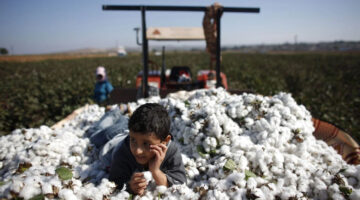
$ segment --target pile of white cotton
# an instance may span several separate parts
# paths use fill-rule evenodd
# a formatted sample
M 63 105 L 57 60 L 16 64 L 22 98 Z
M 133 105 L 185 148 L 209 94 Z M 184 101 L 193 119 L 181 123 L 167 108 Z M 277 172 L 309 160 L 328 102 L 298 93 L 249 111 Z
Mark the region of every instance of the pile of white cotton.
M 21 197 L 25 199 L 36 197 L 50 199 L 54 198 L 69 199 L 158 199 L 280 199 L 360 199 L 360 166 L 347 165 L 333 148 L 322 141 L 316 140 L 312 134 L 314 130 L 310 114 L 303 106 L 296 103 L 290 94 L 280 93 L 272 97 L 250 94 L 232 95 L 221 89 L 199 90 L 189 93 L 179 93 L 163 99 L 157 98 L 143 99 L 126 105 L 133 112 L 139 105 L 149 102 L 155 102 L 165 106 L 172 120 L 171 132 L 181 151 L 188 180 L 187 184 L 173 186 L 169 188 L 159 187 L 149 188 L 143 196 L 134 196 L 124 191 L 116 190 L 115 184 L 108 181 L 106 169 L 98 159 L 99 150 L 94 147 L 84 135 L 86 130 L 104 115 L 104 109 L 95 105 L 90 106 L 71 121 L 61 128 L 53 130 L 45 126 L 35 129 L 19 129 L 6 136 L 0 137 L 0 172 L 1 178 L 0 197 L 9 198 Z

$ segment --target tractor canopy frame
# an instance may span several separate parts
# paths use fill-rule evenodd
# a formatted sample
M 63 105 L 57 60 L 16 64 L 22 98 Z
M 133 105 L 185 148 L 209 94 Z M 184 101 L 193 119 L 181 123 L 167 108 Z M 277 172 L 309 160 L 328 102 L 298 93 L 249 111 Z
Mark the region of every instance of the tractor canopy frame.
M 103 5 L 102 9 L 106 11 L 141 11 L 142 33 L 142 42 L 143 64 L 142 92 L 142 96 L 146 98 L 149 96 L 148 91 L 148 40 L 146 30 L 146 11 L 179 11 L 202 12 L 206 12 L 208 9 L 208 7 L 200 6 L 156 6 L 150 5 L 152 6 L 146 5 Z M 223 12 L 248 13 L 259 13 L 261 8 L 237 7 L 221 7 L 216 14 L 217 31 L 216 60 L 216 87 L 221 87 L 220 67 L 221 63 L 220 62 L 221 49 L 220 38 L 221 23 L 220 22 L 221 16 Z

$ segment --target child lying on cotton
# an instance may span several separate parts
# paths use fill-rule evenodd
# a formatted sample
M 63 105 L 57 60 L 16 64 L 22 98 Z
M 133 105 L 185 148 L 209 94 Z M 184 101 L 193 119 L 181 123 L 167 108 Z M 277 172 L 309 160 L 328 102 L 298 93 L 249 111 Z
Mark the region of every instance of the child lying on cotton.
M 182 184 L 186 182 L 186 176 L 180 152 L 175 143 L 171 141 L 170 126 L 170 119 L 165 108 L 158 104 L 147 103 L 141 106 L 135 111 L 129 120 L 128 126 L 130 133 L 121 145 L 114 153 L 110 169 L 109 179 L 115 182 L 120 190 L 125 184 L 127 190 L 131 193 L 141 195 L 144 193 L 148 183 L 144 176 L 144 171 L 150 171 L 155 182 L 158 186 L 162 185 L 168 187 L 174 184 Z

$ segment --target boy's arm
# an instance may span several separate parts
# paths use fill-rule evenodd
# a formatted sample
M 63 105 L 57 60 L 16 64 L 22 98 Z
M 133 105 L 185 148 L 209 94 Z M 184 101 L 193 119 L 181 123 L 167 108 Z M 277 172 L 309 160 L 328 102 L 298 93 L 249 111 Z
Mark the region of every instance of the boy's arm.
M 184 167 L 182 162 L 182 158 L 180 153 L 175 144 L 170 145 L 169 150 L 165 145 L 161 144 L 159 145 L 151 145 L 150 147 L 151 151 L 155 153 L 154 159 L 149 163 L 149 169 L 152 173 L 154 179 L 157 185 L 161 185 L 170 186 L 174 184 L 181 184 L 186 182 L 186 176 Z
M 155 170 L 152 174 L 153 177 L 156 183 L 156 185 L 163 185 L 167 187 L 169 186 L 168 179 L 165 173 L 164 173 L 159 169 L 157 170 Z
M 120 155 L 121 153 L 121 148 L 116 152 L 115 152 L 110 168 L 109 179 L 110 181 L 114 181 L 119 189 L 122 189 L 125 184 L 130 180 L 131 176 L 131 171 L 132 173 L 130 166 L 128 165 L 124 155 Z
M 181 155 L 178 149 L 176 151 L 169 160 L 164 163 L 164 165 L 169 165 L 167 166 L 163 166 L 167 168 L 164 171 L 165 175 L 166 174 L 168 186 L 171 186 L 175 184 L 181 184 L 186 183 L 186 176 L 185 169 L 183 164 Z
M 149 163 L 149 168 L 156 183 L 156 185 L 161 185 L 168 186 L 167 179 L 166 175 L 160 170 L 160 167 L 164 160 L 168 149 L 166 145 L 162 144 L 157 144 L 159 145 L 150 145 L 150 152 L 154 153 L 154 157 L 152 159 Z

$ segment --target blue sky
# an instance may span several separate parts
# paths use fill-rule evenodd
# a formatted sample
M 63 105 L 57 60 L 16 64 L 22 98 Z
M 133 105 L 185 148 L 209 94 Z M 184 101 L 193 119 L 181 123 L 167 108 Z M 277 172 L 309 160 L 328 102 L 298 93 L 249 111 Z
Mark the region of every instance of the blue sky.
M 134 28 L 141 25 L 141 16 L 139 11 L 103 11 L 101 6 L 105 4 L 128 5 L 182 5 L 207 6 L 215 2 L 206 0 L 161 1 L 129 0 L 108 0 L 104 1 L 86 0 L 8 0 L 0 0 L 0 47 L 4 47 L 16 54 L 37 54 L 58 52 L 86 48 L 109 48 L 121 45 L 128 47 L 136 47 L 136 42 Z M 350 41 L 360 41 L 360 1 L 354 0 L 240 0 L 217 1 L 224 6 L 241 7 L 258 7 L 262 10 L 257 14 L 225 13 L 222 18 L 221 37 L 222 45 L 267 44 L 275 44 L 289 42 L 293 42 L 296 34 L 298 42 L 315 42 L 341 40 Z M 147 27 L 170 27 L 182 26 L 188 27 L 201 26 L 203 13 L 185 12 L 147 12 Z M 204 45 L 204 42 L 168 42 L 167 45 L 177 46 L 194 45 Z M 150 45 L 158 45 L 163 43 L 155 42 L 150 42 Z

